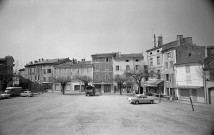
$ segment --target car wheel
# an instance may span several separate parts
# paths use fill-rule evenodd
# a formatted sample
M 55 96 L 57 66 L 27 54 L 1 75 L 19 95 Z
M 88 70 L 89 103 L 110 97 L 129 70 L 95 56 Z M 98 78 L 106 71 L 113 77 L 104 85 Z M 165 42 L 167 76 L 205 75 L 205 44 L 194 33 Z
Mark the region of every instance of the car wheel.
M 154 102 L 155 101 L 151 100 L 150 103 L 153 104 Z
M 135 101 L 135 104 L 139 104 L 139 101 Z

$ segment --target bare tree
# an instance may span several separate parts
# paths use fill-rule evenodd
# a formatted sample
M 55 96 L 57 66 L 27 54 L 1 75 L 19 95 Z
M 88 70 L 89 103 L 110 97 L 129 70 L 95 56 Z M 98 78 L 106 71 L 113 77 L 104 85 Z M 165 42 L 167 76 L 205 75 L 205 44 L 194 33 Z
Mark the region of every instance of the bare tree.
M 125 71 L 125 75 L 128 77 L 131 77 L 136 84 L 138 85 L 138 90 L 140 94 L 140 88 L 142 87 L 141 83 L 143 79 L 147 80 L 149 76 L 149 74 L 147 68 L 141 68 L 137 70 L 136 69 L 132 70 L 129 70 Z
M 62 88 L 61 91 L 64 96 L 65 93 L 65 87 L 69 81 L 70 83 L 71 81 L 71 79 L 67 77 L 62 76 L 60 77 L 54 77 L 52 78 L 55 82 L 60 83 Z
M 120 95 L 122 95 L 122 88 L 125 82 L 128 80 L 126 76 L 125 75 L 125 74 L 121 75 L 116 75 L 114 78 L 115 83 L 116 82 L 118 86 L 120 91 Z
M 77 74 L 71 79 L 74 80 L 79 81 L 83 83 L 85 85 L 84 90 L 87 85 L 88 87 L 88 84 L 92 81 L 92 77 L 91 79 L 90 77 Z

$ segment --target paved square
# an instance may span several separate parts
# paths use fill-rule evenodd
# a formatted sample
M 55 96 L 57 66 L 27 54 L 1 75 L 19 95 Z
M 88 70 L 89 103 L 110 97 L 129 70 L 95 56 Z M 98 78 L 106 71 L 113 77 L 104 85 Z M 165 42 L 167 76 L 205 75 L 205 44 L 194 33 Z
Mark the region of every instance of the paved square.
M 206 135 L 210 134 L 213 129 L 214 118 L 213 120 L 214 109 L 211 108 L 195 106 L 195 111 L 193 112 L 190 105 L 177 103 L 160 102 L 155 101 L 155 104 L 142 104 L 136 105 L 130 104 L 127 100 L 127 96 L 113 95 L 104 95 L 87 97 L 83 95 L 61 95 L 61 93 L 44 93 L 31 98 L 23 97 L 17 97 L 9 99 L 0 100 L 0 135 L 14 135 L 21 134 L 19 135 L 39 134 L 43 135 L 50 134 L 89 134 L 94 135 L 98 134 L 102 135 L 115 134 L 113 135 L 126 134 L 128 135 L 133 134 L 171 134 Z

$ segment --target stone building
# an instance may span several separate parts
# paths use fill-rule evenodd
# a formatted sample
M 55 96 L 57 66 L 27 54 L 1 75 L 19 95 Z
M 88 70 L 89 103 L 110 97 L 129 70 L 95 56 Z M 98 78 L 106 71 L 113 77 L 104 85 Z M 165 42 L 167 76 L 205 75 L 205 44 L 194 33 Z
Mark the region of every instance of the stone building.
M 38 87 L 42 86 L 45 91 L 53 91 L 53 84 L 54 84 L 53 80 L 54 66 L 60 64 L 70 61 L 70 59 L 68 58 L 60 58 L 58 59 L 42 59 L 36 60 L 25 65 L 25 71 L 27 75 L 27 79 L 31 82 L 30 87 L 30 89 L 36 90 L 34 89 L 41 89 Z
M 9 82 L 12 81 L 13 71 L 14 63 L 13 65 L 14 61 L 14 58 L 11 56 L 7 56 L 4 58 L 0 58 L 0 90 L 4 90 Z
M 122 54 L 119 52 L 118 51 L 113 59 L 113 78 L 118 75 L 123 75 L 125 71 L 136 71 L 144 68 L 145 64 L 143 53 L 134 53 L 126 54 Z M 131 92 L 131 90 L 138 90 L 138 86 L 135 84 L 124 84 L 124 90 L 127 92 Z M 116 88 L 116 84 L 114 84 L 114 89 Z M 139 92 L 141 93 L 144 91 Z

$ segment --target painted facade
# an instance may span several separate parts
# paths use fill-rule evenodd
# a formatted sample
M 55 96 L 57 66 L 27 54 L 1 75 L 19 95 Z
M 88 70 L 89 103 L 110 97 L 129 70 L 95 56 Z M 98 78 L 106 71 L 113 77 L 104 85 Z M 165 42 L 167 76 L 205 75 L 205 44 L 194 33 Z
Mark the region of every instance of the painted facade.
M 93 67 L 91 61 L 80 61 L 76 62 L 72 61 L 73 62 L 62 63 L 64 64 L 57 65 L 53 68 L 55 68 L 55 72 L 54 76 L 57 78 L 58 77 L 64 77 L 72 80 L 70 81 L 72 82 L 67 83 L 66 88 L 65 86 L 65 91 L 70 92 L 83 92 L 84 90 L 84 84 L 82 82 L 75 80 L 73 80 L 74 76 L 78 75 L 80 76 L 84 76 L 88 77 L 92 79 L 93 77 Z M 54 91 L 60 91 L 61 87 L 59 83 L 55 83 L 54 86 Z M 92 82 L 90 82 L 89 85 L 92 85 Z
M 27 75 L 27 78 L 31 84 L 30 85 L 30 89 L 41 89 L 40 86 L 46 91 L 53 91 L 53 87 L 54 83 L 52 79 L 53 78 L 54 70 L 54 66 L 58 64 L 64 63 L 70 61 L 70 59 L 68 58 L 61 58 L 59 59 L 39 59 L 39 61 L 37 61 L 31 62 L 25 65 L 25 71 Z
M 92 59 L 93 69 L 93 84 L 97 90 L 102 92 L 103 93 L 109 93 L 113 92 L 114 88 L 113 81 L 113 57 L 115 57 L 116 53 L 105 53 L 101 54 L 95 54 L 91 55 Z
M 118 75 L 123 75 L 125 71 L 127 71 L 132 70 L 130 71 L 138 70 L 143 68 L 145 64 L 143 53 L 136 53 L 126 54 L 122 54 L 119 52 L 118 51 L 113 59 L 113 77 L 117 76 Z M 130 91 L 132 90 L 130 89 L 138 90 L 138 85 L 135 84 L 131 86 L 125 85 L 127 87 L 123 90 Z M 114 84 L 114 88 L 118 87 L 117 86 L 115 82 Z

